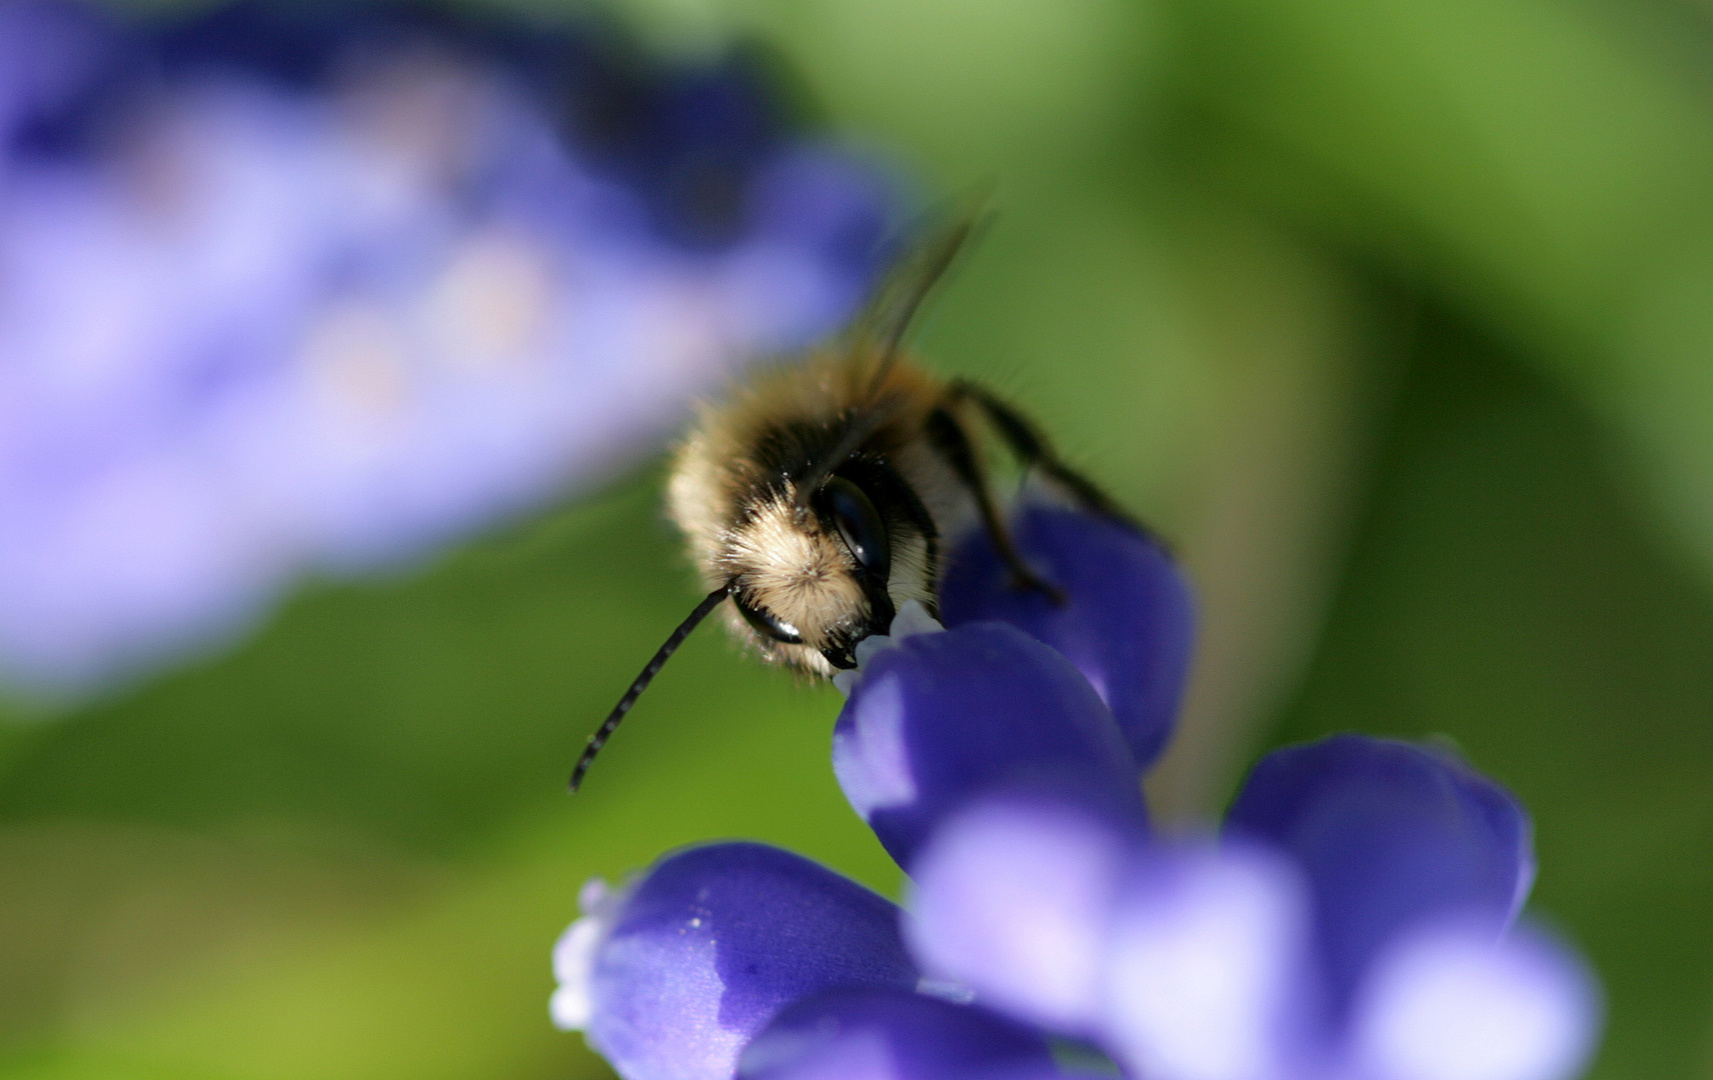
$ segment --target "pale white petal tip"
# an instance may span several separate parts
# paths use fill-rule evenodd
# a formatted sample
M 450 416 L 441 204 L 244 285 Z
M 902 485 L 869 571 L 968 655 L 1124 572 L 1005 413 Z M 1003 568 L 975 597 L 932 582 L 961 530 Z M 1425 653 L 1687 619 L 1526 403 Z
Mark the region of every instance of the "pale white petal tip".
M 572 923 L 555 944 L 552 956 L 554 977 L 559 986 L 550 998 L 549 1012 L 555 1026 L 568 1031 L 583 1030 L 588 1024 L 593 1011 L 592 980 L 596 955 L 609 927 L 620 895 L 598 876 L 587 881 L 579 893 L 579 904 L 584 915 Z
M 580 889 L 578 899 L 580 912 L 587 917 L 599 914 L 612 889 L 602 877 L 590 877 Z
M 908 946 L 934 978 L 973 988 L 981 1002 L 1031 1023 L 1074 1034 L 1087 1033 L 1098 1013 L 1099 973 L 1103 963 L 1107 923 L 1126 857 L 1125 840 L 1075 810 L 1001 801 L 978 803 L 943 822 L 913 867 L 915 882 L 903 927 Z
M 1195 1080 L 1238 1080 L 1286 1075 L 1291 1002 L 1300 982 L 1302 952 L 1309 928 L 1303 888 L 1291 869 L 1268 855 L 1236 847 L 1217 848 L 1187 845 L 1147 864 L 1121 903 L 1107 961 L 1108 1024 L 1119 1053 L 1141 1074 Z
M 848 698 L 861 678 L 862 672 L 875 657 L 911 637 L 944 631 L 945 627 L 931 615 L 920 601 L 912 599 L 905 602 L 898 608 L 888 635 L 873 635 L 860 641 L 854 649 L 857 668 L 835 673 L 832 680 L 836 688 Z
M 1569 950 L 1524 925 L 1495 944 L 1489 929 L 1453 926 L 1434 927 L 1410 936 L 1383 955 L 1363 989 L 1354 1041 L 1359 1064 L 1379 1075 L 1439 1080 L 1566 1080 L 1579 1074 L 1593 1048 L 1600 1024 L 1599 992 L 1593 977 Z

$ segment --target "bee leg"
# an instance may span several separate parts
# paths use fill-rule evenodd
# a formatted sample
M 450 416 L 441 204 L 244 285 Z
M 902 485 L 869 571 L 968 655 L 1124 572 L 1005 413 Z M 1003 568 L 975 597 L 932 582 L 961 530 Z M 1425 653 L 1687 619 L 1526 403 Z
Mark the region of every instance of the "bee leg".
M 934 409 L 927 418 L 926 431 L 931 444 L 952 469 L 974 498 L 984 527 L 1009 571 L 1016 587 L 1040 591 L 1056 605 L 1065 602 L 1062 591 L 1036 574 L 1022 559 L 998 510 L 967 432 L 950 409 L 943 405 Z
M 1054 452 L 1044 435 L 1025 417 L 983 387 L 964 380 L 957 380 L 950 385 L 949 398 L 970 400 L 980 407 L 994 429 L 1025 469 L 1035 468 L 1066 490 L 1084 509 L 1128 525 L 1145 534 L 1149 531 L 1119 507 L 1095 484 L 1063 463 Z

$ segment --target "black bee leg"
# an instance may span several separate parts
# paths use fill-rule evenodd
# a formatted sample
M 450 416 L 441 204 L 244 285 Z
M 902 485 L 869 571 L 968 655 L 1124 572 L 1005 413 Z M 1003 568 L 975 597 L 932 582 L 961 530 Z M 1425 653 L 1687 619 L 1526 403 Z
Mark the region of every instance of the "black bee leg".
M 979 406 L 996 432 L 1025 469 L 1034 468 L 1064 489 L 1084 509 L 1128 525 L 1140 532 L 1148 532 L 1143 526 L 1115 504 L 1098 486 L 1062 462 L 1034 424 L 982 386 L 958 379 L 950 387 L 949 395 L 953 400 L 968 399 Z
M 974 498 L 984 527 L 1009 571 L 1016 587 L 1041 591 L 1056 605 L 1065 602 L 1062 591 L 1036 574 L 1022 559 L 998 510 L 986 481 L 986 477 L 965 429 L 949 409 L 943 406 L 934 409 L 927 418 L 926 431 L 931 444 L 952 469 Z

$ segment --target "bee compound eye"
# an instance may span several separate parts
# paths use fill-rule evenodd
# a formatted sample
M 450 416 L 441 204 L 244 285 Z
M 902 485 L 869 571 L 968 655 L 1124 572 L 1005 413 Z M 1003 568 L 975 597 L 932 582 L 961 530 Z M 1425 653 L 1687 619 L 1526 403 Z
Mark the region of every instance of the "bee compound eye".
M 821 493 L 823 507 L 855 560 L 869 575 L 883 582 L 888 578 L 890 567 L 890 542 L 885 523 L 873 502 L 859 485 L 843 476 L 834 476 L 828 480 Z
M 755 606 L 741 595 L 735 595 L 732 600 L 742 616 L 753 628 L 763 635 L 785 644 L 799 645 L 803 643 L 802 633 L 793 625 L 764 608 Z

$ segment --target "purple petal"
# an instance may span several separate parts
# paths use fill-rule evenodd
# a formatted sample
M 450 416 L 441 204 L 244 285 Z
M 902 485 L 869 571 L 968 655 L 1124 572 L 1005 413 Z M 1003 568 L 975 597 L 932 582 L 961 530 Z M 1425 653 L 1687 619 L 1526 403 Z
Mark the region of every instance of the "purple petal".
M 1068 787 L 1115 814 L 1140 822 L 1144 819 L 1137 770 L 1120 731 L 1089 683 L 1062 655 L 1016 629 L 999 623 L 976 623 L 945 632 L 914 636 L 873 659 L 836 724 L 833 752 L 834 770 L 849 800 L 901 866 L 908 868 L 917 850 L 941 817 L 984 791 L 1027 783 Z
M 1277 751 L 1258 763 L 1227 817 L 1227 832 L 1276 844 L 1296 858 L 1309 878 L 1316 905 L 1317 934 L 1336 1006 L 1343 1002 L 1380 946 L 1420 921 L 1453 913 L 1484 921 L 1496 934 L 1516 913 L 1533 878 L 1530 826 L 1525 811 L 1507 791 L 1448 754 L 1401 742 L 1347 735 Z
M 117 52 L 120 43 L 114 21 L 104 8 L 58 0 L 13 0 L 0 4 L 0 148 L 11 143 L 17 126 L 28 123 L 33 117 L 60 107 L 86 86 L 97 65 Z
M 1066 602 L 1059 606 L 1038 592 L 1016 589 L 985 532 L 977 530 L 956 547 L 941 588 L 941 612 L 949 628 L 983 619 L 1007 622 L 1061 652 L 1086 676 L 1111 710 L 1143 769 L 1160 754 L 1172 733 L 1189 668 L 1194 628 L 1193 604 L 1188 583 L 1176 565 L 1152 538 L 1120 522 L 1039 502 L 1029 502 L 1013 516 L 1015 541 L 1026 559 L 1066 593 Z
M 1102 984 L 1114 907 L 1139 836 L 1067 801 L 1011 795 L 982 801 L 949 819 L 933 838 L 920 859 L 904 928 L 913 952 L 929 974 L 972 990 L 981 1000 L 1018 1018 L 1063 1032 L 1092 1036 L 1100 1029 Z
M 1122 897 L 1107 948 L 1107 1045 L 1139 1075 L 1174 1080 L 1252 1080 L 1285 1075 L 1300 1054 L 1306 1014 L 1315 997 L 1305 957 L 1310 926 L 1304 886 L 1290 862 L 1267 850 L 1229 846 L 1153 849 L 1141 861 Z
M 1383 952 L 1359 995 L 1353 1026 L 1352 1055 L 1358 1074 L 1378 1080 L 1565 1080 L 1582 1072 L 1599 1030 L 1599 996 L 1592 978 L 1572 952 L 1523 926 L 1495 942 L 1488 927 L 1453 923 L 1428 926 L 1408 935 Z
M 841 987 L 913 989 L 920 979 L 899 938 L 897 908 L 885 899 L 795 854 L 754 843 L 725 843 L 688 849 L 662 859 L 621 901 L 595 951 L 590 977 L 588 1040 L 626 1080 L 724 1080 L 732 1075 L 741 1049 L 787 1005 L 816 991 Z
M 813 996 L 789 1007 L 743 1052 L 738 1071 L 740 1080 L 967 1080 L 996 1076 L 1050 1074 L 1054 1064 L 1042 1036 L 984 1009 L 896 990 L 836 990 Z

